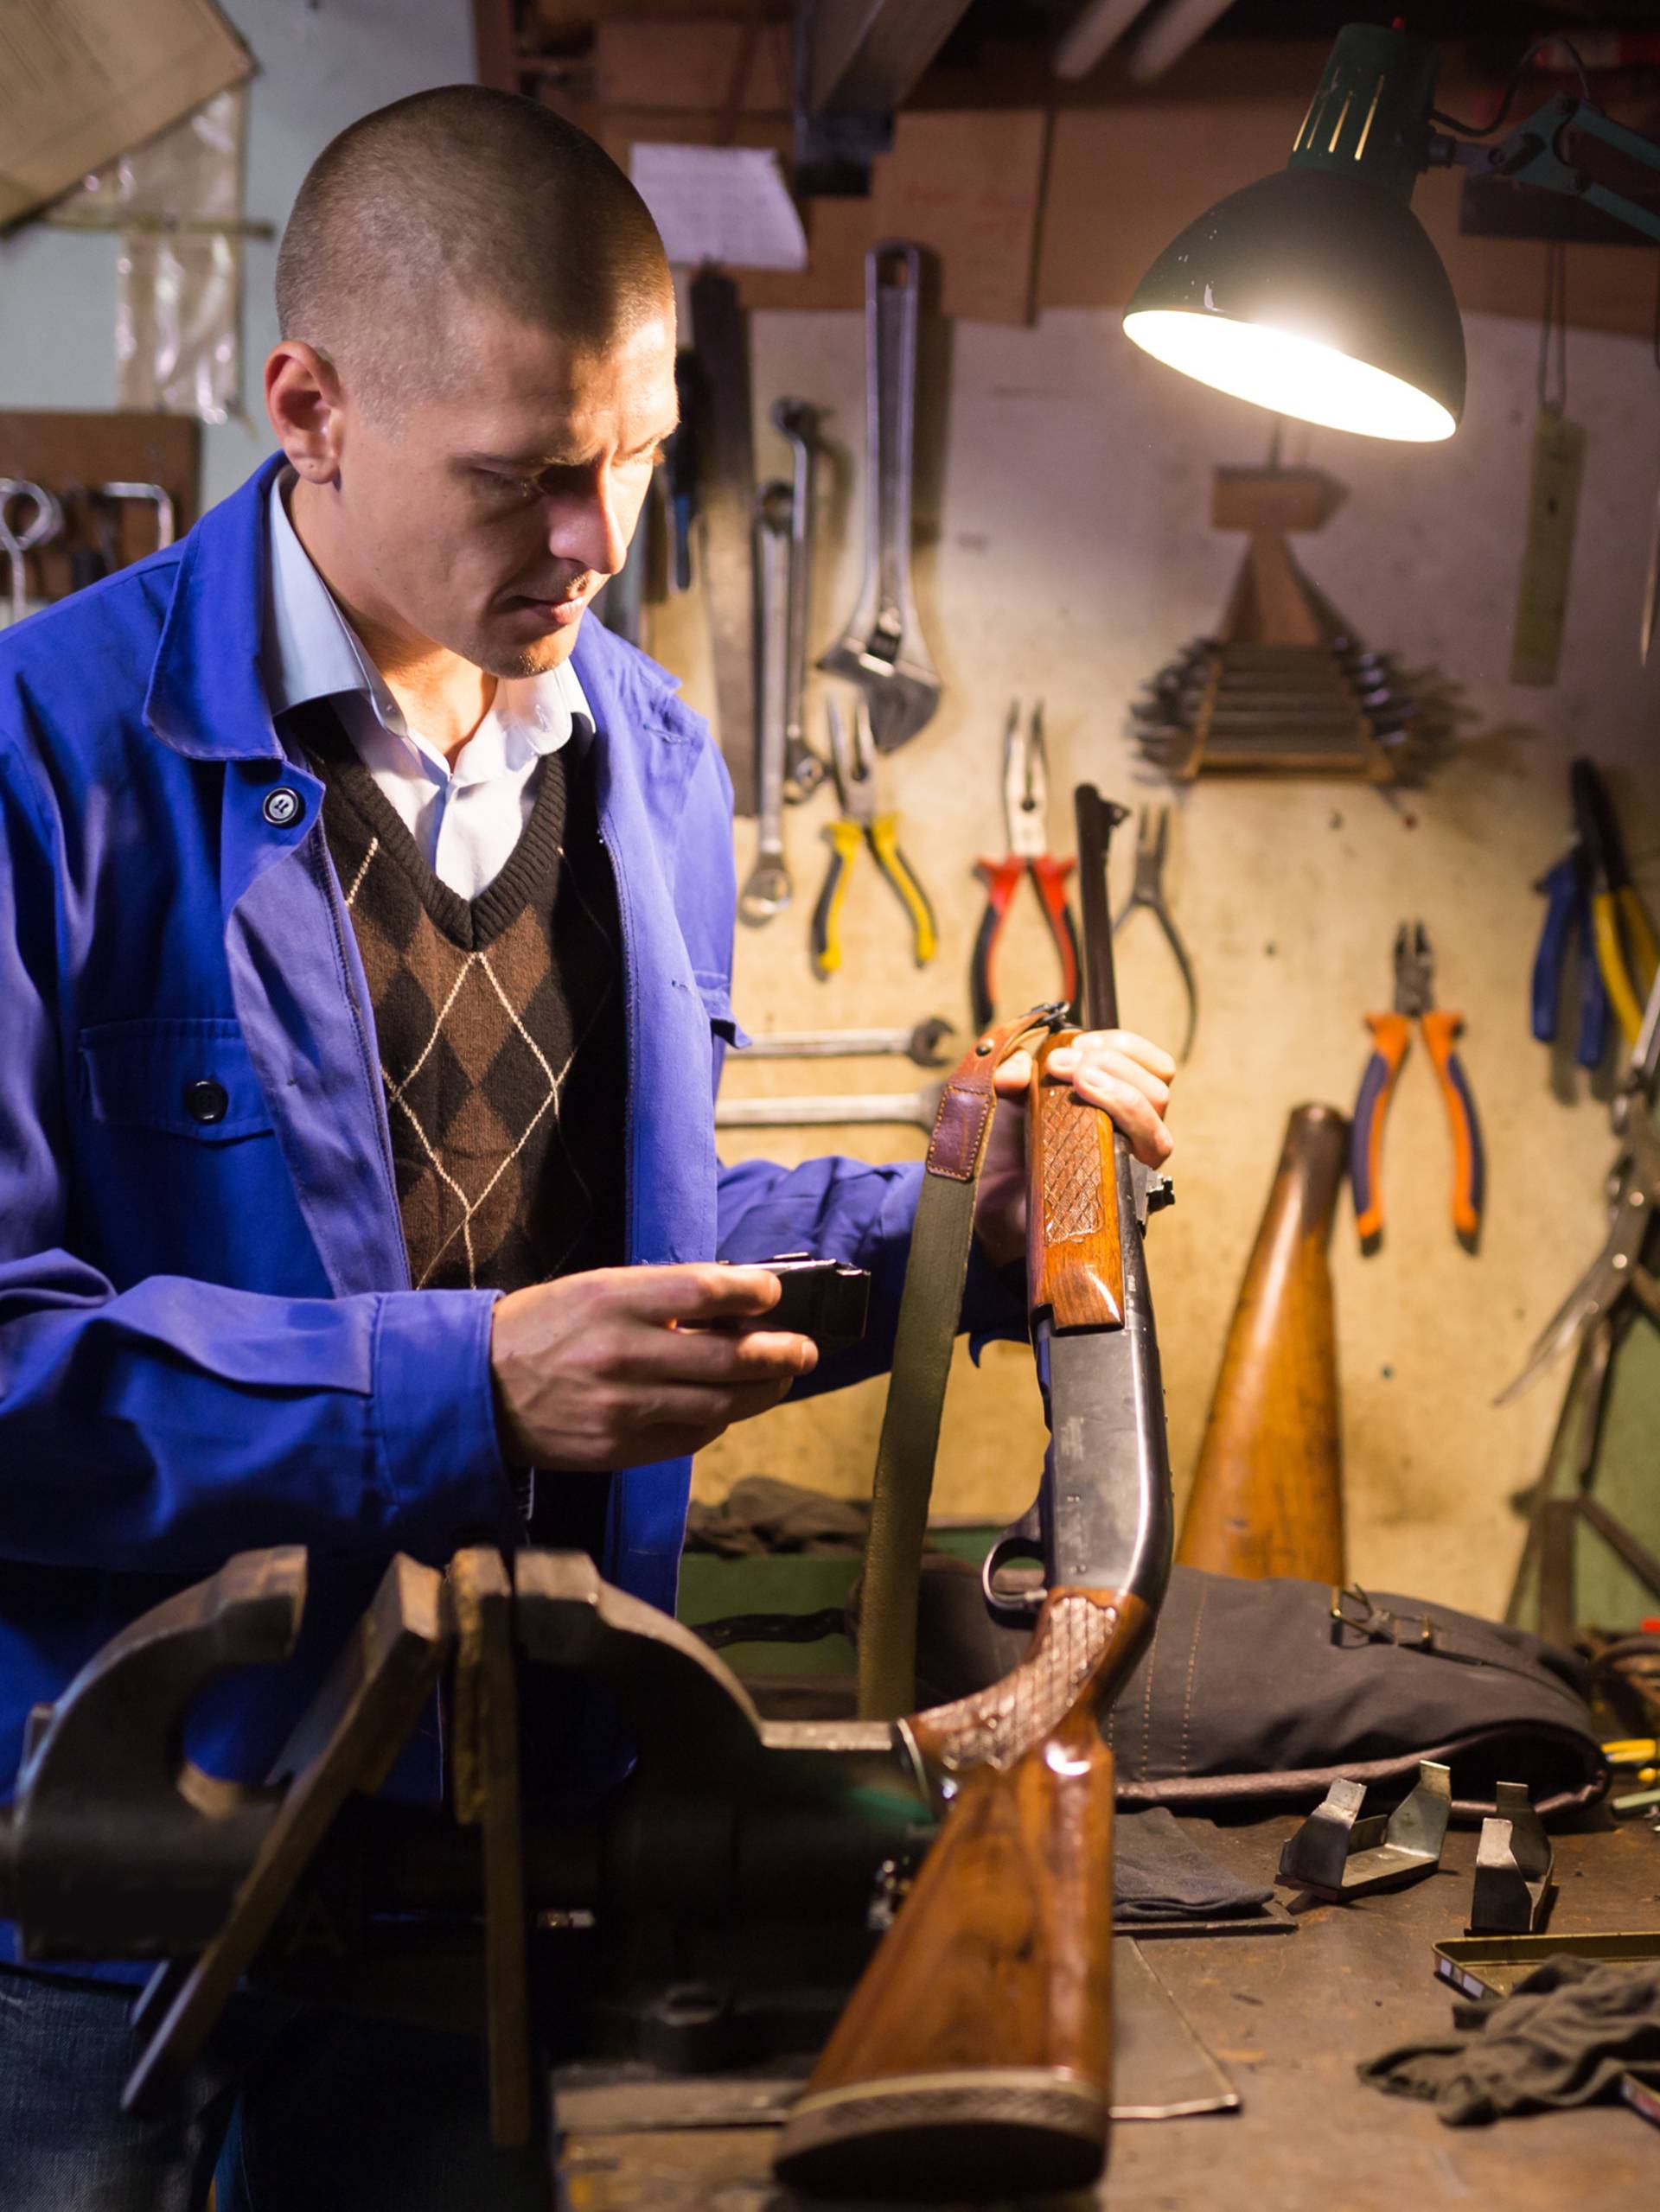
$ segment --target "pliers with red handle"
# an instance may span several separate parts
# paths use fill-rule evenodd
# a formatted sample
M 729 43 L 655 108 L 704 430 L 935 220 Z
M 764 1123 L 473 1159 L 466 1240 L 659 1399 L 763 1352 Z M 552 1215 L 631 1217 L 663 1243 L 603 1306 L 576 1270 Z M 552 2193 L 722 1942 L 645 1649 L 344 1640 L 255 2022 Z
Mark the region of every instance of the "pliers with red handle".
M 1442 1093 L 1452 1146 L 1452 1218 L 1457 1239 L 1468 1251 L 1476 1249 L 1484 1194 L 1484 1157 L 1474 1100 L 1454 1043 L 1463 1024 L 1463 1016 L 1434 1008 L 1433 951 L 1422 921 L 1401 924 L 1395 940 L 1395 1001 L 1393 1012 L 1366 1015 L 1375 1047 L 1363 1074 L 1350 1128 L 1350 1168 L 1357 1231 L 1363 1251 L 1373 1251 L 1382 1238 L 1382 1210 L 1380 1181 L 1383 1132 L 1397 1075 L 1408 1049 L 1412 1021 L 1418 1019 Z
M 983 1030 L 993 1020 L 996 1000 L 994 972 L 997 947 L 1013 898 L 1025 875 L 1031 877 L 1063 972 L 1060 998 L 1069 1007 L 1076 1007 L 1081 964 L 1076 928 L 1067 901 L 1065 886 L 1076 863 L 1053 856 L 1047 849 L 1047 768 L 1042 703 L 1038 703 L 1023 729 L 1018 702 L 1012 704 L 1004 739 L 1004 792 L 1008 849 L 1002 860 L 981 858 L 976 868 L 988 894 L 974 947 L 969 984 L 975 1026 Z

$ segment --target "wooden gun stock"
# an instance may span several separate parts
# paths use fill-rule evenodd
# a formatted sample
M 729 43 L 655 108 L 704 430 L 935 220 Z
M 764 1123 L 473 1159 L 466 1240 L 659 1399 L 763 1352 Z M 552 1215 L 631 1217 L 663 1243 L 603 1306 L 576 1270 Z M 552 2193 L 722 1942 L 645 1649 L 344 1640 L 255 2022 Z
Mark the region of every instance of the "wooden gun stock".
M 1086 2186 L 1102 2171 L 1111 2106 L 1114 1766 L 1098 1722 L 1139 1650 L 1149 1613 L 1139 1599 L 1075 1590 L 1050 1594 L 1027 1661 L 1002 1683 L 906 1724 L 920 1750 L 965 1775 L 941 1836 L 825 2049 L 804 2096 L 792 2110 L 774 2166 L 781 2180 L 814 2194 L 837 2197 L 1021 2197 Z
M 1293 1576 L 1337 1584 L 1344 1581 L 1338 1393 L 1328 1241 L 1346 1158 L 1347 1120 L 1335 1107 L 1309 1104 L 1293 1112 L 1266 1211 L 1245 1272 L 1209 1416 L 1176 1556 L 1184 1565 L 1242 1578 Z

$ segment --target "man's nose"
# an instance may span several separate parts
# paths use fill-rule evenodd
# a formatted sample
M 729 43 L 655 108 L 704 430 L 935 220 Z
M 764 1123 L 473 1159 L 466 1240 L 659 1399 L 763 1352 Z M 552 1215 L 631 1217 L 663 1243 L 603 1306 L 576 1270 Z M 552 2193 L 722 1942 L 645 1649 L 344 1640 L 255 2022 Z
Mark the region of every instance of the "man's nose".
M 620 486 L 609 466 L 601 464 L 590 473 L 582 488 L 555 502 L 549 520 L 548 547 L 558 558 L 605 577 L 618 573 L 626 561 L 633 520 L 622 500 Z

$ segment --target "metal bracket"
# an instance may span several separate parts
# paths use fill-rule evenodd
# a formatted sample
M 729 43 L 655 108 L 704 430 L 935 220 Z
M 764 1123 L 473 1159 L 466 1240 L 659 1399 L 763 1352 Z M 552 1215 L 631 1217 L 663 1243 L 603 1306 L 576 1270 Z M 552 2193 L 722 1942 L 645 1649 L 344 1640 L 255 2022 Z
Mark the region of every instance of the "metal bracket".
M 291 1654 L 303 1610 L 307 1564 L 301 1546 L 237 1554 L 208 1580 L 180 1592 L 130 1624 L 86 1664 L 54 1705 L 36 1706 L 29 1716 L 13 1808 L 0 1833 L 0 1909 L 21 1923 L 23 1958 L 163 1956 L 195 1949 L 218 1929 L 277 1814 L 278 1794 L 208 1776 L 179 1752 L 195 1699 L 220 1674 L 249 1665 L 274 1665 Z M 73 1926 L 73 1946 L 54 1932 Z
M 863 196 L 870 190 L 870 163 L 891 144 L 893 116 L 967 9 L 967 0 L 795 0 L 794 40 L 795 185 L 802 196 Z
M 1496 1787 L 1497 1814 L 1484 1818 L 1481 1828 L 1467 1934 L 1533 1934 L 1545 1927 L 1555 1890 L 1553 1845 L 1534 1809 L 1526 1784 L 1500 1781 Z
M 1418 1783 L 1410 1794 L 1388 1816 L 1359 1817 L 1366 1790 L 1363 1783 L 1342 1780 L 1331 1784 L 1325 1799 L 1283 1847 L 1277 1881 L 1328 1899 L 1344 1901 L 1371 1890 L 1404 1886 L 1438 1867 L 1451 1811 L 1450 1770 L 1446 1765 L 1427 1760 L 1420 1762 Z
M 199 1957 L 169 1960 L 151 1979 L 134 2010 L 134 2024 L 147 2038 L 122 2095 L 124 2112 L 147 2109 L 160 2088 L 199 2051 L 348 1796 L 379 1788 L 437 1680 L 448 1639 L 440 1603 L 441 1577 L 402 1554 L 393 1557 L 372 1603 L 325 1684 L 277 1761 L 272 1779 L 284 1784 L 278 1808 L 230 1909 Z

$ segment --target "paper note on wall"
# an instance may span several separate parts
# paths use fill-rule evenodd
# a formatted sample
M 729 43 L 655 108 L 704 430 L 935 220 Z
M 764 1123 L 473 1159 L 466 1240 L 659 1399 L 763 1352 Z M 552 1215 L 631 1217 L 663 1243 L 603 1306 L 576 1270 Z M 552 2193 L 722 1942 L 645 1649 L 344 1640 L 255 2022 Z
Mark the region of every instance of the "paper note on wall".
M 671 264 L 693 268 L 709 261 L 732 267 L 800 270 L 807 265 L 807 245 L 801 220 L 787 188 L 776 151 L 767 148 L 714 147 L 639 142 L 630 150 L 630 175 L 660 228 Z

